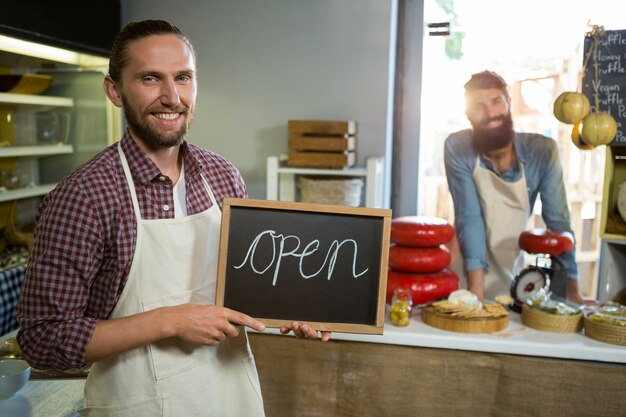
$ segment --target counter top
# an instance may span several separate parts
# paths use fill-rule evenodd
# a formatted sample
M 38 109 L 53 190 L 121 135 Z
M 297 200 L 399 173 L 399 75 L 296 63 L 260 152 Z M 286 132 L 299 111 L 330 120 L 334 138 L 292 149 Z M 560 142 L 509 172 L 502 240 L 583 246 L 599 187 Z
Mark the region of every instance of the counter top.
M 511 311 L 508 327 L 503 331 L 487 334 L 474 334 L 453 332 L 439 329 L 426 324 L 421 319 L 419 311 L 414 311 L 408 327 L 398 327 L 391 325 L 387 318 L 382 335 L 355 334 L 343 333 L 333 333 L 332 340 L 341 340 L 435 348 L 463 350 L 473 351 L 566 359 L 595 361 L 626 364 L 626 346 L 613 345 L 595 340 L 587 337 L 582 333 L 554 333 L 541 331 L 530 328 L 521 323 L 521 315 Z M 279 333 L 277 329 L 269 329 L 265 332 Z

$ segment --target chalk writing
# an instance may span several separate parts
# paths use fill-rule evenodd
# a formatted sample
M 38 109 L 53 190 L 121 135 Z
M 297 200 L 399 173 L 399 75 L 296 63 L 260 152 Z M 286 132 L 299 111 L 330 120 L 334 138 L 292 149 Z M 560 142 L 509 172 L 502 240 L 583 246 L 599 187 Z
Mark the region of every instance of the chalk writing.
M 595 74 L 595 69 L 591 61 L 585 71 L 582 91 L 591 101 L 591 111 L 596 111 L 596 104 L 600 111 L 606 112 L 616 119 L 617 133 L 610 146 L 626 146 L 626 96 L 625 92 L 626 86 L 626 30 L 607 30 L 604 37 L 599 40 L 597 52 L 598 78 L 596 83 Z M 591 37 L 585 37 L 585 57 L 592 47 Z M 597 90 L 598 95 L 597 102 L 594 95 Z
M 605 43 L 607 45 L 626 45 L 626 36 L 623 36 L 623 31 L 607 31 Z
M 600 68 L 599 70 L 599 74 L 602 75 L 618 74 L 622 74 L 626 73 L 626 71 L 620 60 L 619 59 L 615 61 L 608 62 L 604 68 Z
M 272 285 L 276 286 L 278 281 L 278 277 L 282 260 L 286 257 L 292 257 L 299 258 L 299 270 L 300 276 L 304 279 L 309 279 L 318 275 L 325 269 L 327 264 L 327 280 L 331 279 L 340 249 L 345 245 L 353 249 L 352 258 L 352 274 L 353 278 L 358 278 L 367 272 L 368 268 L 358 273 L 356 271 L 356 267 L 358 252 L 358 245 L 356 241 L 352 239 L 345 239 L 342 241 L 334 240 L 329 247 L 324 260 L 320 268 L 315 272 L 308 274 L 304 272 L 304 261 L 311 255 L 319 250 L 320 244 L 320 240 L 314 239 L 309 243 L 299 252 L 301 244 L 300 238 L 294 235 L 287 235 L 279 234 L 273 230 L 267 230 L 258 234 L 251 243 L 242 262 L 233 268 L 241 270 L 247 263 L 255 274 L 261 275 L 268 271 L 274 265 Z M 256 255 L 258 247 L 263 244 L 270 245 L 272 252 L 272 256 L 267 265 L 258 265 L 262 262 Z M 293 244 L 292 248 L 286 247 Z

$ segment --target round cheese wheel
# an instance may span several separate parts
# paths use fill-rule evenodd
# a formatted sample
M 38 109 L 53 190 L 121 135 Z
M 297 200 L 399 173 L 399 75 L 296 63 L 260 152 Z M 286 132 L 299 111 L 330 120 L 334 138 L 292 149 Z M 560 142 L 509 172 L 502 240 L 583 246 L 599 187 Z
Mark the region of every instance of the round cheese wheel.
M 519 247 L 529 253 L 534 254 L 545 254 L 554 256 L 573 251 L 574 240 L 572 234 L 566 231 L 555 231 L 547 229 L 534 229 L 522 232 L 518 240 Z
M 445 220 L 440 218 L 428 216 L 403 216 L 392 220 L 391 229 L 391 242 L 404 246 L 427 247 L 435 247 L 450 241 L 454 235 L 454 228 Z
M 394 245 L 390 247 L 389 256 L 389 267 L 397 271 L 408 272 L 427 273 L 440 271 L 446 268 L 450 265 L 451 257 L 449 250 L 444 247 L 425 248 Z
M 388 272 L 387 281 L 386 302 L 390 303 L 394 291 L 399 288 L 410 290 L 414 305 L 424 304 L 447 296 L 452 292 L 459 289 L 459 281 L 457 275 L 452 271 L 448 269 L 443 270 L 435 273 L 407 273 L 390 270 Z

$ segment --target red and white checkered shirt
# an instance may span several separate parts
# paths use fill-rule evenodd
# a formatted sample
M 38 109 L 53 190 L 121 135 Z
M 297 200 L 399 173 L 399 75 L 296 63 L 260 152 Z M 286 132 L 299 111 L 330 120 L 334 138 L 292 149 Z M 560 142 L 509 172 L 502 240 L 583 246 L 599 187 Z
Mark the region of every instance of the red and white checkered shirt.
M 17 338 L 24 357 L 34 368 L 59 370 L 84 367 L 86 347 L 92 337 L 97 321 L 108 317 L 120 296 L 129 273 L 134 252 L 136 235 L 136 221 L 129 190 L 115 143 L 67 176 L 42 202 L 37 213 L 34 248 L 28 265 L 17 316 L 20 327 Z M 181 148 L 184 160 L 187 214 L 191 215 L 209 209 L 211 203 L 201 180 L 200 172 L 209 183 L 220 207 L 224 197 L 247 197 L 247 191 L 240 173 L 229 161 L 214 153 L 184 142 Z M 174 213 L 173 185 L 126 132 L 121 142 L 134 180 L 141 214 L 144 219 L 172 219 Z

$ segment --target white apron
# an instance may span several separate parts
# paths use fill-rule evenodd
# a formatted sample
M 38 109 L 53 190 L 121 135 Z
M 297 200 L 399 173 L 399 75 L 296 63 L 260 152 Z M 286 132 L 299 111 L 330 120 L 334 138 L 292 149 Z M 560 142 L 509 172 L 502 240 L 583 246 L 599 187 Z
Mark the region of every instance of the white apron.
M 490 267 L 484 278 L 484 299 L 491 299 L 500 294 L 510 294 L 511 283 L 523 261 L 523 253 L 520 249 L 518 243 L 519 236 L 527 227 L 530 211 L 530 206 L 524 168 L 520 162 L 521 178 L 514 182 L 506 182 L 493 172 L 481 166 L 478 157 L 476 166 L 473 172 L 473 176 L 477 189 L 485 223 L 487 242 L 487 261 Z
M 90 370 L 85 389 L 85 408 L 78 411 L 81 416 L 134 417 L 162 416 L 183 417 L 214 416 L 219 417 L 264 416 L 263 405 L 257 372 L 244 329 L 240 327 L 240 335 L 235 338 L 229 337 L 217 347 L 196 346 L 176 338 L 166 339 L 128 352 L 110 359 L 94 363 Z M 137 221 L 136 247 L 128 280 L 110 318 L 123 317 L 161 307 L 193 302 L 202 303 L 214 303 L 221 213 L 210 187 L 203 177 L 203 182 L 213 205 L 206 211 L 181 218 L 148 220 L 142 219 L 132 178 L 124 153 L 118 143 L 118 149 L 131 194 Z

